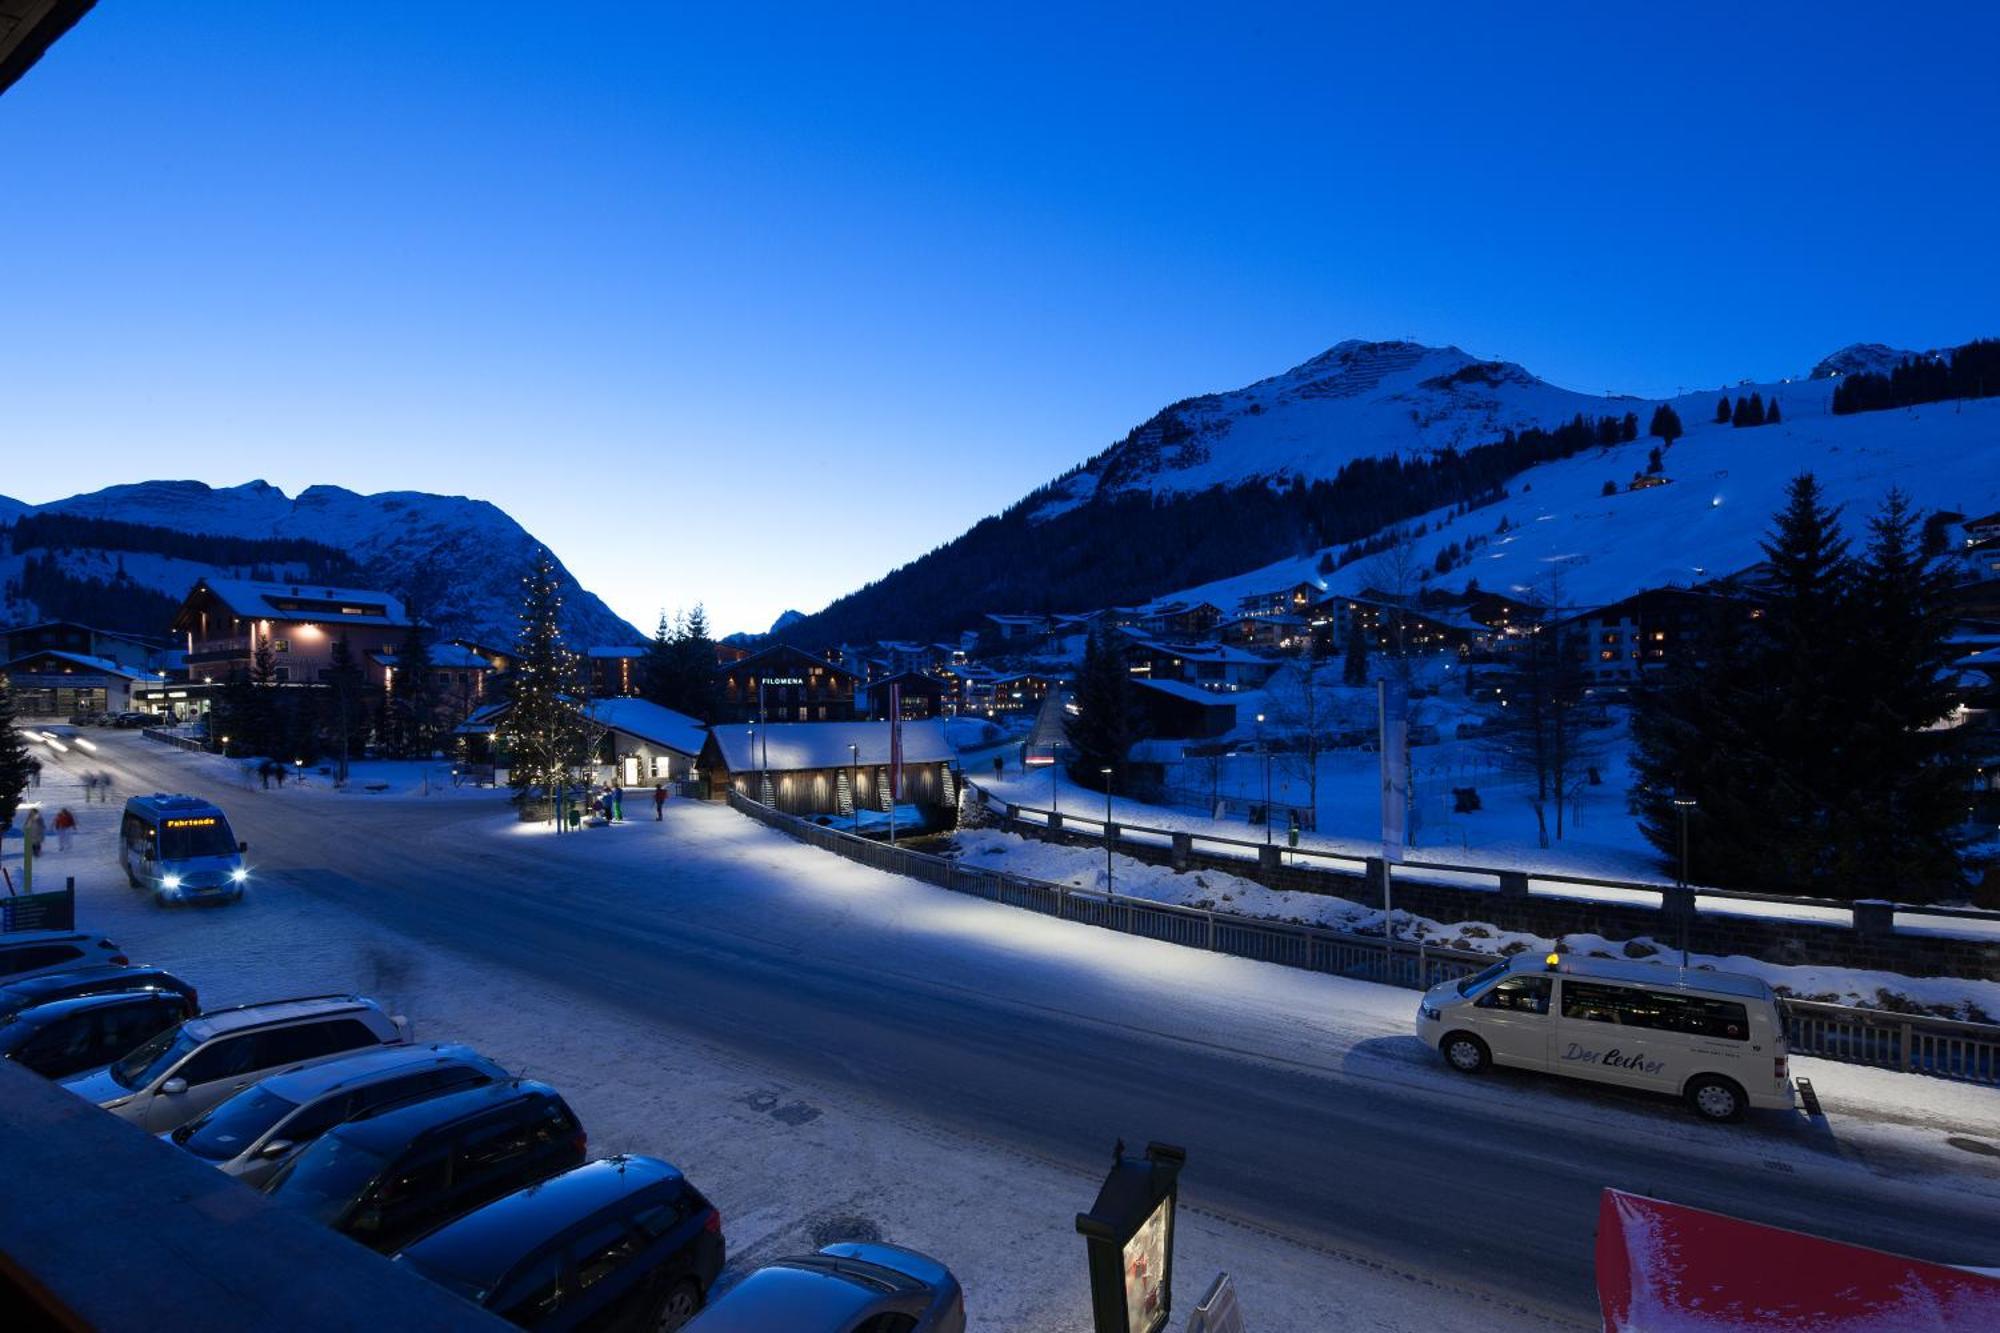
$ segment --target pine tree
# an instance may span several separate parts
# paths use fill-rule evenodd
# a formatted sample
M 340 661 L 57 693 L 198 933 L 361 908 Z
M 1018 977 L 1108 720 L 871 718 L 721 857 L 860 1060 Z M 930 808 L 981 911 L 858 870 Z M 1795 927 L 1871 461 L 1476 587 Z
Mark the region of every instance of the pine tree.
M 1955 707 L 1948 668 L 1956 652 L 1949 640 L 1949 616 L 1956 581 L 1948 565 L 1926 558 L 1919 550 L 1915 518 L 1906 495 L 1893 489 L 1870 522 L 1870 542 L 1854 588 L 1855 632 L 1846 665 L 1859 706 L 1851 712 L 1842 803 L 1834 818 L 1846 854 L 1835 868 L 1835 892 L 1844 897 L 1925 898 L 1949 893 L 1958 882 L 1967 771 L 1958 729 L 1936 727 Z
M 1086 642 L 1085 654 L 1076 682 L 1077 715 L 1064 719 L 1065 734 L 1071 751 L 1069 774 L 1077 784 L 1100 791 L 1104 788 L 1103 768 L 1111 768 L 1114 782 L 1123 775 L 1131 746 L 1141 737 L 1142 727 L 1127 666 L 1109 630 L 1100 628 Z
M 392 745 L 401 757 L 420 757 L 430 753 L 435 742 L 439 703 L 427 636 L 421 627 L 412 624 L 406 631 L 396 656 L 393 703 L 390 709 Z
M 510 784 L 524 803 L 534 791 L 548 797 L 567 785 L 574 766 L 587 760 L 584 724 L 573 698 L 579 675 L 579 658 L 566 645 L 560 623 L 562 603 L 555 563 L 545 548 L 536 548 L 530 572 L 523 579 L 524 595 L 512 682 L 512 704 L 506 720 L 505 739 L 510 761 Z
M 659 617 L 655 634 L 647 647 L 640 674 L 641 696 L 651 702 L 671 708 L 678 696 L 676 632 L 663 609 Z
M 1669 404 L 1660 404 L 1654 411 L 1650 419 L 1648 435 L 1661 439 L 1668 447 L 1684 433 L 1682 423 L 1675 409 Z
M 1714 420 L 1718 424 L 1727 424 L 1733 421 L 1733 413 L 1729 398 L 1725 394 L 1719 401 Z
M 25 742 L 16 726 L 16 714 L 11 682 L 7 676 L 0 674 L 0 828 L 10 828 L 31 778 L 30 757 Z
M 1636 413 L 1628 411 L 1621 420 L 1620 427 L 1620 438 L 1622 442 L 1634 442 L 1638 435 L 1638 421 Z
M 1780 422 L 1781 416 L 1778 400 L 1774 397 L 1769 403 L 1763 418 L 1763 424 L 1776 424 Z
M 1655 445 L 1649 452 L 1646 470 L 1649 475 L 1658 475 L 1664 473 L 1664 464 L 1661 449 Z
M 1754 392 L 1750 396 L 1749 405 L 1747 411 L 1747 425 L 1754 427 L 1765 424 L 1765 412 L 1760 393 Z
M 1368 647 L 1359 614 L 1350 612 L 1348 619 L 1343 664 L 1343 683 L 1350 686 L 1361 686 L 1366 684 L 1368 679 Z
M 367 682 L 346 639 L 343 635 L 333 641 L 327 696 L 327 731 L 335 764 L 336 782 L 344 784 L 348 780 L 350 759 L 365 747 L 368 733 Z

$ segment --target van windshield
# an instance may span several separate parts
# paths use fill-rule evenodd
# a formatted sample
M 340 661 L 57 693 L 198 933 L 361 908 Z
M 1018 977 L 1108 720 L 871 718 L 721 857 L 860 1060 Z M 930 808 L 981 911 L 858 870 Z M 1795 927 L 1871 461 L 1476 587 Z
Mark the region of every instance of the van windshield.
M 159 831 L 160 856 L 163 861 L 183 861 L 199 857 L 230 856 L 237 854 L 237 847 L 228 824 L 219 815 L 192 819 L 164 820 Z
M 1508 970 L 1508 962 L 1501 961 L 1471 976 L 1461 979 L 1455 987 L 1461 996 L 1470 997 L 1506 974 Z

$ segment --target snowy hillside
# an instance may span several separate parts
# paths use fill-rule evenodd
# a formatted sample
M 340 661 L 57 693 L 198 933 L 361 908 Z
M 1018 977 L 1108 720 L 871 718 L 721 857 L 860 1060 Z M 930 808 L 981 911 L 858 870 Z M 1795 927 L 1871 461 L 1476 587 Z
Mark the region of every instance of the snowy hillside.
M 1104 495 L 1135 490 L 1170 495 L 1259 479 L 1330 478 L 1352 459 L 1412 454 L 1492 442 L 1511 430 L 1555 426 L 1580 413 L 1593 417 L 1636 410 L 1639 400 L 1578 393 L 1551 385 L 1512 363 L 1479 360 L 1455 347 L 1433 348 L 1414 343 L 1349 340 L 1280 375 L 1237 390 L 1183 401 L 1167 408 L 1055 486 L 1033 516 L 1043 520 Z
M 1645 469 L 1652 439 L 1597 450 L 1528 470 L 1509 483 L 1510 498 L 1453 519 L 1447 510 L 1417 520 L 1430 528 L 1416 543 L 1416 568 L 1430 570 L 1441 548 L 1476 534 L 1486 538 L 1469 563 L 1429 583 L 1456 590 L 1473 578 L 1485 590 L 1531 594 L 1546 587 L 1550 569 L 1561 566 L 1565 601 L 1577 605 L 1603 604 L 1646 587 L 1692 583 L 1740 571 L 1763 559 L 1759 547 L 1791 477 L 1813 471 L 1832 503 L 1846 505 L 1849 534 L 1861 541 L 1865 520 L 1891 487 L 1902 487 L 1920 511 L 1949 508 L 1977 516 L 2000 507 L 2000 399 L 1936 403 L 1910 409 L 1831 416 L 1831 380 L 1752 386 L 1783 405 L 1782 423 L 1743 429 L 1712 422 L 1718 395 L 1709 391 L 1672 400 L 1688 432 L 1664 454 L 1668 485 L 1629 492 L 1622 487 Z M 1367 559 L 1322 576 L 1315 572 L 1322 552 L 1314 552 L 1161 598 L 1203 598 L 1229 609 L 1239 596 L 1303 581 L 1319 581 L 1338 591 L 1358 591 L 1367 579 Z M 1606 481 L 1618 484 L 1617 494 L 1602 494 Z
M 508 641 L 514 632 L 520 596 L 519 576 L 535 540 L 509 516 L 488 502 L 415 492 L 363 495 L 337 487 L 314 486 L 294 498 L 261 481 L 220 489 L 195 481 L 151 481 L 114 487 L 33 507 L 0 497 L 0 523 L 10 523 L 29 513 L 64 513 L 167 528 L 177 532 L 231 537 L 305 539 L 348 553 L 371 584 L 430 606 L 427 619 L 454 633 Z M 110 578 L 120 569 L 134 582 L 178 598 L 199 574 L 232 570 L 159 555 L 73 550 L 59 553 L 64 572 L 80 578 Z M 579 644 L 636 642 L 639 634 L 562 570 L 569 631 Z M 9 548 L 0 557 L 0 579 L 13 585 L 26 556 Z M 35 607 L 9 606 L 10 617 L 34 616 Z

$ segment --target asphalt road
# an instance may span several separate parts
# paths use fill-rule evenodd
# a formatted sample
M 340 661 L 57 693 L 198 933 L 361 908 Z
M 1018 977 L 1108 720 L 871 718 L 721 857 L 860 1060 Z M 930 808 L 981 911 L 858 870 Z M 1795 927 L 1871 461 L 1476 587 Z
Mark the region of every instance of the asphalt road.
M 628 869 L 592 861 L 588 834 L 557 856 L 558 839 L 492 837 L 493 806 L 480 802 L 257 799 L 202 780 L 168 751 L 106 732 L 101 756 L 122 787 L 192 790 L 225 802 L 262 875 L 331 899 L 389 928 L 491 964 L 499 997 L 513 968 L 646 1014 L 650 1020 L 834 1088 L 851 1089 L 928 1125 L 999 1141 L 1065 1164 L 1100 1161 L 1114 1133 L 1182 1143 L 1199 1171 L 1204 1208 L 1287 1237 L 1474 1291 L 1566 1323 L 1595 1324 L 1592 1245 L 1600 1188 L 1609 1185 L 1945 1262 L 1996 1263 L 2000 1170 L 1968 1154 L 1963 1175 L 1985 1193 L 1935 1188 L 1936 1160 L 1853 1150 L 1839 1131 L 1776 1115 L 1727 1129 L 1699 1125 L 1674 1104 L 1525 1075 L 1453 1081 L 1410 1039 L 1376 1037 L 1312 1060 L 1278 1060 L 1210 1024 L 1193 1040 L 1171 1011 L 1136 1022 L 1102 977 L 1068 977 L 1046 960 L 1012 970 L 1006 957 L 968 964 L 965 948 L 907 932 L 892 948 L 870 949 L 868 925 L 836 901 L 801 921 L 739 893 L 726 903 L 704 888 L 735 877 L 744 842 L 685 840 L 659 861 L 663 897 L 621 890 Z

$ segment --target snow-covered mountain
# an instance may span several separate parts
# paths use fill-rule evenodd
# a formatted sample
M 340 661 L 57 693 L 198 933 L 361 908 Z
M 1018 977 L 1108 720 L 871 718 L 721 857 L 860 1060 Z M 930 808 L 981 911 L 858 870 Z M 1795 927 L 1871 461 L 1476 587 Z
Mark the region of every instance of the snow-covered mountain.
M 1893 484 L 1926 509 L 2000 510 L 2000 401 L 1972 401 L 1833 417 L 1829 399 L 1840 376 L 1890 369 L 1911 353 L 1879 344 L 1854 344 L 1822 360 L 1808 378 L 1730 386 L 1728 396 L 1758 392 L 1782 405 L 1780 424 L 1740 428 L 1714 422 L 1720 388 L 1672 399 L 1688 433 L 1664 459 L 1670 485 L 1627 491 L 1657 441 L 1643 435 L 1658 399 L 1580 393 L 1547 383 L 1516 364 L 1405 342 L 1348 341 L 1269 380 L 1172 404 L 1095 457 L 922 558 L 782 629 L 785 640 L 807 646 L 882 637 L 935 637 L 978 623 L 985 612 L 1073 612 L 1106 605 L 1200 597 L 1233 609 L 1239 596 L 1303 581 L 1358 585 L 1366 561 L 1337 568 L 1343 549 L 1390 529 L 1424 526 L 1419 565 L 1438 587 L 1536 588 L 1555 564 L 1567 570 L 1567 600 L 1600 603 L 1649 586 L 1720 576 L 1751 565 L 1787 479 L 1810 469 L 1860 522 Z M 1487 449 L 1508 435 L 1635 415 L 1642 435 L 1631 444 Z M 1443 554 L 1472 535 L 1483 537 L 1469 563 Z M 1355 461 L 1388 459 L 1401 466 L 1349 469 Z
M 521 576 L 536 540 L 511 517 L 487 501 L 417 492 L 358 493 L 334 486 L 313 486 L 294 498 L 260 480 L 222 489 L 191 480 L 158 480 L 112 487 L 34 507 L 0 496 L 0 524 L 11 525 L 27 514 L 66 514 L 166 528 L 174 532 L 249 539 L 298 539 L 319 543 L 350 556 L 365 583 L 402 595 L 427 611 L 427 619 L 453 633 L 509 642 L 517 625 Z M 201 573 L 238 573 L 237 567 L 188 557 L 81 547 L 53 552 L 64 573 L 76 578 L 126 579 L 177 599 Z M 632 643 L 642 637 L 563 569 L 567 630 L 578 644 Z M 9 590 L 16 588 L 26 559 L 49 552 L 19 552 L 10 541 L 0 549 L 0 577 Z M 6 620 L 33 618 L 41 609 L 19 597 L 4 609 Z
M 1161 411 L 1125 438 L 1052 486 L 1033 516 L 1046 519 L 1100 496 L 1140 490 L 1163 496 L 1252 481 L 1330 478 L 1352 459 L 1417 454 L 1496 441 L 1509 430 L 1556 426 L 1580 412 L 1590 417 L 1632 411 L 1638 401 L 1579 393 L 1549 384 L 1514 363 L 1480 360 L 1455 347 L 1433 348 L 1414 343 L 1349 340 L 1281 374 L 1236 390 L 1184 400 Z
M 1755 393 L 1782 406 L 1781 423 L 1742 429 L 1714 421 L 1719 393 L 1712 391 L 1670 399 L 1688 432 L 1663 453 L 1665 485 L 1626 489 L 1647 467 L 1649 451 L 1661 442 L 1645 437 L 1528 469 L 1509 482 L 1507 499 L 1457 516 L 1445 508 L 1397 526 L 1424 533 L 1414 539 L 1411 564 L 1426 575 L 1422 586 L 1460 592 L 1471 579 L 1483 589 L 1546 600 L 1557 572 L 1563 601 L 1576 606 L 1603 605 L 1645 588 L 1693 584 L 1742 572 L 1763 559 L 1761 547 L 1792 478 L 1810 471 L 1831 503 L 1844 507 L 1843 523 L 1857 548 L 1866 540 L 1866 521 L 1892 487 L 1903 490 L 1919 513 L 1945 509 L 1977 517 L 2000 508 L 2000 398 L 1938 402 L 1897 410 L 1831 415 L 1831 382 L 1822 378 L 1735 387 L 1730 397 Z M 1328 548 L 1161 595 L 1160 602 L 1195 598 L 1233 609 L 1239 597 L 1314 580 L 1332 591 L 1357 592 L 1369 581 L 1374 562 L 1364 559 L 1323 575 L 1317 572 Z M 1480 538 L 1470 558 L 1441 576 L 1434 572 L 1442 550 Z

